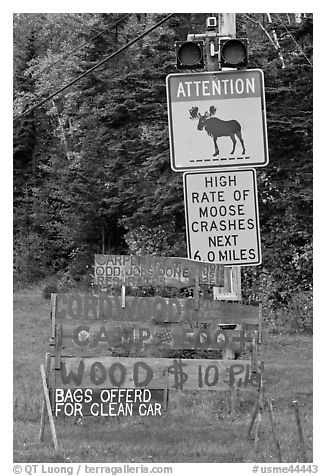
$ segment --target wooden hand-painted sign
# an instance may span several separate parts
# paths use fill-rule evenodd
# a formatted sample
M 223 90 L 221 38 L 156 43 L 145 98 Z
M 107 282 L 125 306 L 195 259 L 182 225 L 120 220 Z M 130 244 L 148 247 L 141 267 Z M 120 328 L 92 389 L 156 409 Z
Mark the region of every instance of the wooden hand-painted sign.
M 53 372 L 51 374 L 54 381 L 50 382 L 51 388 L 136 388 L 161 389 L 167 387 L 171 389 L 182 390 L 226 390 L 231 387 L 240 388 L 244 390 L 254 390 L 259 383 L 259 374 L 251 371 L 251 361 L 227 360 L 150 358 L 96 357 L 61 357 L 60 369 L 54 369 L 54 359 L 52 359 Z
M 253 336 L 253 330 L 226 330 L 215 324 L 199 324 L 195 327 L 187 323 L 158 325 L 145 322 L 92 321 L 79 322 L 72 320 L 64 320 L 60 326 L 60 341 L 64 355 L 75 355 L 79 352 L 86 354 L 88 352 L 92 354 L 96 351 L 103 352 L 107 350 L 126 352 L 141 350 L 146 351 L 154 350 L 179 349 L 224 350 L 228 348 L 240 354 L 252 346 Z
M 127 352 L 136 350 L 197 349 L 221 350 L 230 349 L 239 353 L 252 346 L 253 331 L 258 330 L 261 317 L 259 307 L 227 302 L 199 299 L 196 308 L 196 299 L 185 299 L 154 297 L 155 298 L 127 297 L 123 308 L 121 296 L 109 296 L 103 292 L 97 295 L 83 294 L 64 294 L 52 295 L 52 317 L 53 341 L 65 355 L 73 355 L 77 353 L 89 354 L 112 350 Z M 225 329 L 225 325 L 232 323 L 231 329 Z
M 236 265 L 246 266 L 259 265 L 261 261 L 260 232 L 259 225 L 256 173 L 254 169 L 205 172 L 189 172 L 184 174 L 184 191 L 188 254 L 192 259 L 199 259 L 206 262 L 214 262 L 223 265 Z
M 260 167 L 268 164 L 268 154 L 263 71 L 255 69 L 250 70 L 175 74 L 169 75 L 166 80 L 170 139 L 171 166 L 174 171 L 186 171 L 192 169 L 205 169 L 235 166 L 246 167 L 251 166 Z
M 192 299 L 164 298 L 160 296 L 150 297 L 135 297 L 127 296 L 123 305 L 121 296 L 111 296 L 106 293 L 102 292 L 97 294 L 52 294 L 52 324 L 58 324 L 65 319 L 72 319 L 78 321 L 88 320 L 135 321 L 146 321 L 154 323 L 163 322 L 203 322 L 243 324 L 257 324 L 259 317 L 259 307 L 250 305 L 207 299 Z
M 94 280 L 94 284 L 101 286 L 117 286 L 122 285 L 134 287 L 165 286 L 181 288 L 193 286 L 198 275 L 199 285 L 222 286 L 224 281 L 223 266 L 211 263 L 202 263 L 184 258 L 162 257 L 151 255 L 145 256 L 123 255 L 105 255 L 95 254 Z
M 140 350 L 142 354 L 149 349 L 213 349 L 223 351 L 227 349 L 241 353 L 253 339 L 249 329 L 260 327 L 260 308 L 232 303 L 196 299 L 138 298 L 126 298 L 99 293 L 95 295 L 71 294 L 51 294 L 51 344 L 55 351 L 46 355 L 46 371 L 41 364 L 41 373 L 44 397 L 41 416 L 40 440 L 44 433 L 46 411 L 48 415 L 54 445 L 57 452 L 58 445 L 53 417 L 67 416 L 80 417 L 87 416 L 98 417 L 162 415 L 162 410 L 167 410 L 168 390 L 213 390 L 220 391 L 240 389 L 254 392 L 260 384 L 261 378 L 257 365 L 257 336 L 255 331 L 251 351 L 251 360 L 174 359 L 162 357 L 112 357 L 112 351 L 126 353 Z M 229 320 L 231 314 L 233 321 L 241 322 L 241 328 L 233 332 L 225 330 L 218 321 Z M 208 325 L 195 320 L 199 317 L 207 321 Z

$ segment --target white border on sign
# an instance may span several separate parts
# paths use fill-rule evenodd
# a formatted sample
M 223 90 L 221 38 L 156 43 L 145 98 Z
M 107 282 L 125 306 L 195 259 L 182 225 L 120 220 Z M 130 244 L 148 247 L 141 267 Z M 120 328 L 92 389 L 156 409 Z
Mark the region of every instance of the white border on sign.
M 189 212 L 187 192 L 187 177 L 191 175 L 199 175 L 219 173 L 236 173 L 251 172 L 253 177 L 253 193 L 255 213 L 256 237 L 258 259 L 253 262 L 230 262 L 226 263 L 220 262 L 215 262 L 218 264 L 228 266 L 260 266 L 262 260 L 260 233 L 259 218 L 258 199 L 257 186 L 256 169 L 233 169 L 229 168 L 226 170 L 213 170 L 185 172 L 183 175 L 184 199 L 184 203 L 186 227 L 187 247 L 187 251 L 189 259 L 195 259 L 191 257 L 191 241 L 189 229 Z M 204 261 L 209 263 L 211 261 Z
M 230 71 L 205 72 L 189 73 L 175 73 L 171 74 L 166 77 L 166 86 L 167 102 L 170 148 L 170 161 L 172 170 L 176 172 L 185 172 L 195 170 L 201 170 L 233 167 L 229 160 L 223 164 L 223 162 L 214 163 L 208 164 L 206 161 L 203 165 L 199 165 L 196 161 L 193 165 L 181 165 L 176 164 L 176 160 L 174 130 L 175 129 L 172 114 L 172 105 L 170 80 L 177 77 L 184 78 L 195 75 L 198 76 L 227 75 L 238 74 L 249 72 L 258 72 L 260 80 L 260 93 L 261 108 L 260 112 L 261 116 L 262 135 L 262 139 L 264 158 L 263 162 L 240 162 L 236 164 L 236 167 L 246 168 L 251 167 L 263 167 L 269 164 L 268 141 L 266 111 L 265 95 L 264 72 L 260 69 L 255 68 L 251 69 Z

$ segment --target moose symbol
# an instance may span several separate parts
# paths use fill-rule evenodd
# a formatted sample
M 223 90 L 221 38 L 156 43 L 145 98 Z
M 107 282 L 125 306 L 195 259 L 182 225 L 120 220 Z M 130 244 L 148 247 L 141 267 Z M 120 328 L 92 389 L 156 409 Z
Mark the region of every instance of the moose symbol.
M 233 148 L 231 154 L 235 152 L 236 142 L 235 136 L 237 136 L 242 146 L 242 154 L 245 154 L 245 147 L 241 132 L 241 126 L 238 121 L 234 120 L 225 121 L 212 116 L 215 114 L 216 110 L 215 106 L 210 106 L 208 113 L 207 110 L 203 116 L 198 111 L 198 107 L 193 107 L 189 110 L 190 114 L 190 119 L 199 119 L 197 129 L 201 131 L 201 130 L 205 129 L 208 135 L 212 137 L 214 142 L 215 152 L 213 156 L 219 155 L 219 150 L 217 144 L 217 138 L 220 137 L 229 136 L 233 143 Z

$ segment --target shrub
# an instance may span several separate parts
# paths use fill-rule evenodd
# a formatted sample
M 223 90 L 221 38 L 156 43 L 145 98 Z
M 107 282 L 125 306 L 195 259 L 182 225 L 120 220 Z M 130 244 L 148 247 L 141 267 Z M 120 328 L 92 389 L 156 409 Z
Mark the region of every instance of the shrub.
M 56 293 L 58 292 L 58 288 L 56 284 L 52 283 L 53 284 L 47 284 L 42 290 L 42 297 L 45 299 L 50 299 L 52 293 Z
M 313 297 L 312 292 L 303 292 L 294 294 L 288 306 L 289 310 L 290 323 L 293 329 L 298 332 L 312 334 L 313 330 Z
M 302 292 L 293 294 L 287 305 L 285 305 L 276 309 L 270 309 L 266 316 L 267 318 L 267 323 L 269 330 L 275 333 L 290 333 L 313 334 L 313 305 L 312 292 Z

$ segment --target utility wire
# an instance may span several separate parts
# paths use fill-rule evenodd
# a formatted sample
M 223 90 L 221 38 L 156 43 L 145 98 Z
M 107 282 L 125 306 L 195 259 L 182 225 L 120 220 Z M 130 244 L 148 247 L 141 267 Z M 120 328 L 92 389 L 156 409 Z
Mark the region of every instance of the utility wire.
M 140 35 L 125 45 L 114 53 L 105 58 L 94 66 L 81 75 L 76 78 L 46 98 L 30 108 L 28 110 L 17 116 L 13 119 L 14 121 L 28 114 L 45 103 L 46 102 L 77 82 L 78 81 L 102 65 L 106 62 L 110 60 L 135 43 L 154 30 L 174 15 L 174 12 L 165 17 L 160 21 Z
M 86 41 L 81 44 L 58 60 L 46 67 L 38 73 L 32 78 L 34 80 L 42 74 L 50 69 L 62 61 L 66 59 L 91 41 L 103 35 L 103 32 L 102 32 L 90 38 Z M 110 25 L 109 24 L 109 28 L 113 28 L 126 18 L 129 14 L 126 14 L 116 22 L 114 24 Z M 23 84 L 28 81 L 30 80 L 30 78 L 26 78 L 22 83 Z

